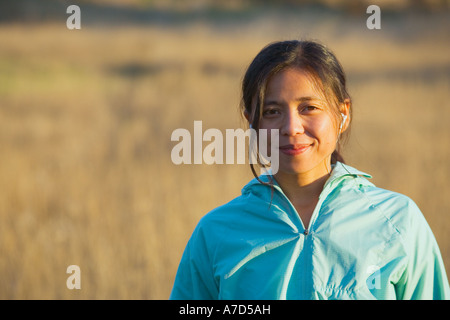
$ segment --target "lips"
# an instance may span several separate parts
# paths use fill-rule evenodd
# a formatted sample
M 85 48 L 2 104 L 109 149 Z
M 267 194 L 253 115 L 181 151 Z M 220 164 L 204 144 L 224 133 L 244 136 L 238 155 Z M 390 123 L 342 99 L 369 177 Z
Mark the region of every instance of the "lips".
M 311 146 L 311 144 L 287 144 L 289 145 L 284 145 L 279 148 L 281 152 L 287 155 L 292 156 L 298 155 L 303 153 L 307 151 Z

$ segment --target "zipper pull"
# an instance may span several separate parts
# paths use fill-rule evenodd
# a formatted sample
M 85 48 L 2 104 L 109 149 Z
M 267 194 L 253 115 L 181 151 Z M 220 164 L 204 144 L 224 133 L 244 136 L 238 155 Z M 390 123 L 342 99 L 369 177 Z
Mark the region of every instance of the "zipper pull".
M 306 228 L 303 233 L 306 237 L 309 233 L 309 232 Z

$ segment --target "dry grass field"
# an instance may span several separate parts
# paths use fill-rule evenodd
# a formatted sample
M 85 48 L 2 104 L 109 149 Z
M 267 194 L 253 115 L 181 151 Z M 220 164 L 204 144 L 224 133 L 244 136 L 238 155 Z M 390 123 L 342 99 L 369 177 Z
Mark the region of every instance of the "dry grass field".
M 416 201 L 427 219 L 439 243 L 448 273 L 450 268 L 450 50 L 448 14 L 431 14 L 427 16 L 394 15 L 382 19 L 382 30 L 367 30 L 364 15 L 348 18 L 328 14 L 298 12 L 282 13 L 265 12 L 252 15 L 249 21 L 195 20 L 176 25 L 82 24 L 82 30 L 68 30 L 63 22 L 25 24 L 21 22 L 0 24 L 0 299 L 167 299 L 183 249 L 199 218 L 212 209 L 232 199 L 252 176 L 247 165 L 174 165 L 171 161 L 171 132 L 178 128 L 193 129 L 193 120 L 203 120 L 203 128 L 238 128 L 244 125 L 238 111 L 240 82 L 246 67 L 256 53 L 270 41 L 297 38 L 319 39 L 334 50 L 347 72 L 354 105 L 353 128 L 345 152 L 347 163 L 373 175 L 378 186 L 406 194 Z M 81 267 L 81 290 L 68 290 L 66 268 L 73 263 Z

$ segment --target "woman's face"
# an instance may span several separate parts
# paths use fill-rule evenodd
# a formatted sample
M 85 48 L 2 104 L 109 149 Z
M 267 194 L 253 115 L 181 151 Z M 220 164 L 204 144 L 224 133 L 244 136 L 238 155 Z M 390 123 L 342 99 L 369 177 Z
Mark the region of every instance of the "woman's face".
M 339 132 L 340 123 L 336 124 L 336 120 L 322 94 L 315 87 L 307 73 L 299 69 L 293 68 L 288 68 L 271 77 L 267 85 L 263 114 L 260 124 L 260 129 L 279 129 L 279 172 L 293 174 L 303 174 L 308 173 L 318 177 L 322 176 L 330 171 L 331 155 L 335 149 Z M 348 107 L 343 106 L 341 112 L 348 116 Z M 347 125 L 343 125 L 342 131 L 346 129 Z

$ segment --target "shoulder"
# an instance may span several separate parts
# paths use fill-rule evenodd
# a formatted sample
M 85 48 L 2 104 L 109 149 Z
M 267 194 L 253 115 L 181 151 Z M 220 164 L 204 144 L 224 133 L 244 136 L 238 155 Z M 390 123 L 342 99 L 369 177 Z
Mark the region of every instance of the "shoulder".
M 192 235 L 192 238 L 201 239 L 210 245 L 220 241 L 224 235 L 229 234 L 230 230 L 234 229 L 238 223 L 239 225 L 248 218 L 249 205 L 248 207 L 249 196 L 244 194 L 237 197 L 232 200 L 213 209 L 200 218 L 196 226 Z
M 248 197 L 249 196 L 244 195 L 240 195 L 232 200 L 213 209 L 204 215 L 199 221 L 198 226 L 201 227 L 209 227 L 216 224 L 222 224 L 232 219 L 243 215 L 245 210 L 245 203 Z
M 385 218 L 400 234 L 405 235 L 411 231 L 413 227 L 419 224 L 426 224 L 425 218 L 416 203 L 409 197 L 403 194 L 377 187 L 373 185 L 369 186 L 360 186 L 360 190 L 362 194 L 368 201 L 369 205 L 385 217 Z
M 246 238 L 250 232 L 258 232 L 262 228 L 277 218 L 269 214 L 273 209 L 270 194 L 270 189 L 266 187 L 261 190 L 255 190 L 259 188 L 244 188 L 242 194 L 228 202 L 213 209 L 204 215 L 199 221 L 194 231 L 193 237 L 204 239 L 203 241 L 207 243 L 210 248 L 228 241 L 226 238 L 234 237 L 237 238 Z M 267 192 L 267 195 L 261 195 L 257 192 Z
M 372 177 L 371 175 L 360 171 L 342 163 L 337 163 L 335 170 L 335 176 L 340 176 L 345 175 L 347 179 L 343 179 L 342 191 L 347 191 L 346 194 L 351 195 L 348 200 L 353 201 L 362 198 L 368 207 L 369 211 L 375 210 L 386 219 L 398 232 L 403 233 L 407 232 L 412 224 L 425 222 L 425 219 L 417 205 L 412 199 L 405 195 L 400 193 L 385 189 L 376 186 L 367 179 Z M 358 198 L 353 198 L 355 196 Z

